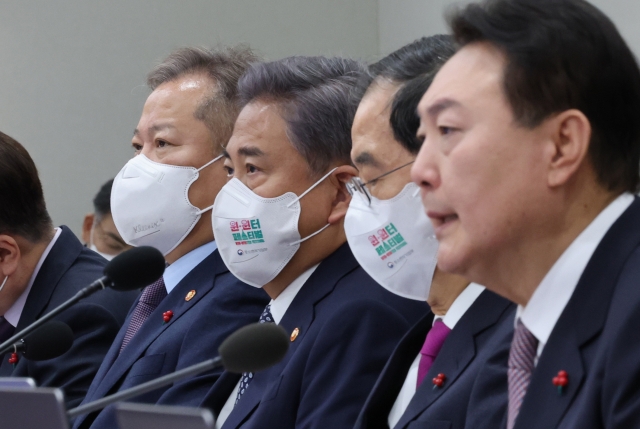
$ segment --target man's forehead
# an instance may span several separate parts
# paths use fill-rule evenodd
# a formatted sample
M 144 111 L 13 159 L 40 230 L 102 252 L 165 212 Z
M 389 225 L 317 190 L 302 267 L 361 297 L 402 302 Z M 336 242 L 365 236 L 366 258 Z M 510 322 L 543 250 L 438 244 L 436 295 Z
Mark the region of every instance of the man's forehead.
M 434 114 L 451 107 L 459 107 L 466 100 L 472 100 L 479 94 L 487 95 L 489 93 L 501 92 L 501 87 L 505 61 L 504 55 L 496 48 L 486 42 L 470 44 L 460 49 L 440 70 L 419 105 L 418 110 L 421 115 Z

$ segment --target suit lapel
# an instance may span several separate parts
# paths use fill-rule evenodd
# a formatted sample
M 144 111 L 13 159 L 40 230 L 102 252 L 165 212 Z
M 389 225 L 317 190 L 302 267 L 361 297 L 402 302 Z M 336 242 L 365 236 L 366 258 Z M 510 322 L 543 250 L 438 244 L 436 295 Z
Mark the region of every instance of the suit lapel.
M 187 274 L 163 301 L 157 307 L 143 324 L 124 350 L 118 356 L 119 348 L 126 331 L 131 313 L 116 339 L 107 357 L 113 359 L 113 363 L 107 372 L 103 381 L 93 396 L 100 397 L 106 395 L 144 353 L 151 343 L 157 339 L 162 333 L 178 320 L 215 286 L 215 278 L 211 279 L 211 271 L 215 271 L 215 276 L 224 272 L 228 271 L 221 260 L 217 250 L 202 261 L 197 267 Z M 168 310 L 172 310 L 174 315 L 170 322 L 163 323 L 162 313 Z M 192 289 L 196 290 L 195 296 L 189 301 L 184 300 L 186 295 Z
M 637 197 L 632 204 L 612 226 L 596 249 L 582 275 L 570 300 L 553 330 L 540 358 L 521 408 L 515 427 L 531 426 L 531 422 L 537 422 L 545 428 L 556 428 L 577 394 L 585 378 L 582 352 L 585 346 L 601 332 L 608 316 L 607 311 L 616 287 L 618 274 L 626 262 L 627 258 L 640 244 L 640 228 L 637 228 L 637 220 L 640 216 L 640 201 Z M 567 371 L 569 382 L 560 395 L 551 380 L 562 370 Z M 540 419 L 540 414 L 543 409 L 545 414 Z
M 340 279 L 359 266 L 346 243 L 321 263 L 297 294 L 279 324 L 289 333 L 298 327 L 299 333 L 295 341 L 290 343 L 289 350 L 282 361 L 268 370 L 256 373 L 249 387 L 224 423 L 223 428 L 236 428 L 249 418 L 254 409 L 259 405 L 266 391 L 277 378 L 282 377 L 287 365 L 299 346 L 303 342 L 307 332 L 315 317 L 315 305 L 332 292 Z
M 375 427 L 388 428 L 387 422 L 389 414 L 406 379 L 407 374 L 414 360 L 419 353 L 427 335 L 432 326 L 434 315 L 429 311 L 426 315 L 405 334 L 387 362 L 362 411 L 362 427 Z
M 465 313 L 447 338 L 442 348 L 420 387 L 419 387 L 395 428 L 403 428 L 410 422 L 414 420 L 429 407 L 449 389 L 466 369 L 475 357 L 478 349 L 476 342 L 476 337 L 485 330 L 490 328 L 500 321 L 504 313 L 510 307 L 510 303 L 506 300 L 489 291 L 485 290 L 478 297 Z M 446 378 L 445 384 L 440 388 L 434 389 L 431 380 L 439 373 L 445 374 Z

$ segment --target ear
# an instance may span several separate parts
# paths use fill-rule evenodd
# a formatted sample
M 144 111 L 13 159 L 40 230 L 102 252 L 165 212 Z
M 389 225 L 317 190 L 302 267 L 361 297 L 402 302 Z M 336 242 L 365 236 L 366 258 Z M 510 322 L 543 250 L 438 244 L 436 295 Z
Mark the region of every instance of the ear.
M 91 231 L 95 219 L 95 215 L 96 214 L 93 213 L 85 215 L 83 222 L 82 229 L 82 239 L 85 244 L 89 244 L 90 242 L 91 235 Z
M 583 165 L 588 153 L 592 131 L 590 123 L 586 116 L 580 110 L 572 109 L 563 112 L 554 117 L 549 120 L 549 124 L 551 133 L 551 144 L 548 148 L 548 185 L 553 188 L 561 186 L 568 182 L 575 174 L 578 169 Z
M 347 189 L 347 183 L 354 177 L 358 176 L 358 170 L 354 167 L 350 165 L 344 165 L 337 168 L 330 177 L 330 182 L 334 187 L 336 192 L 332 204 L 332 208 L 327 221 L 331 225 L 335 224 L 341 221 L 346 214 L 351 199 L 351 195 Z
M 15 273 L 21 260 L 21 251 L 19 246 L 15 239 L 8 235 L 0 235 L 0 281 L 3 281 L 6 276 L 9 276 Z

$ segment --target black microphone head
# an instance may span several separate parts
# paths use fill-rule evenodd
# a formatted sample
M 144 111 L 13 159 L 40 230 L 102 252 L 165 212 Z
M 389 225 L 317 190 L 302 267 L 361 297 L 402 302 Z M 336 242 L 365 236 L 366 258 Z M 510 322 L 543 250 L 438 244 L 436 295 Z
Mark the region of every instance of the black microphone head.
M 64 322 L 53 320 L 45 324 L 28 335 L 23 339 L 24 345 L 22 346 L 24 355 L 28 360 L 37 361 L 52 359 L 62 355 L 70 349 L 73 343 L 73 333 L 70 327 Z
M 273 323 L 255 323 L 239 329 L 229 336 L 219 347 L 218 351 L 226 370 L 234 373 L 255 372 L 269 368 L 282 360 L 288 350 L 290 341 L 288 335 L 283 328 Z
M 124 291 L 139 289 L 149 285 L 156 281 L 163 275 L 165 268 L 165 259 L 161 252 L 155 248 L 148 246 L 143 246 L 130 249 L 118 255 L 107 264 L 104 269 L 104 273 L 113 283 L 112 288 L 117 290 Z

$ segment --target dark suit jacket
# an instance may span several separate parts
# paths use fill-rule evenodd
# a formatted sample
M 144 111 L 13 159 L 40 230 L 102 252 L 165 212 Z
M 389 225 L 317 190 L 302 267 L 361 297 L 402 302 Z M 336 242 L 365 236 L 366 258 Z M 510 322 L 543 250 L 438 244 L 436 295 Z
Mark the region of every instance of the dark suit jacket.
M 51 360 L 34 362 L 21 358 L 15 369 L 8 362 L 9 354 L 2 355 L 0 366 L 0 376 L 30 377 L 34 378 L 38 386 L 59 387 L 64 391 L 67 407 L 77 406 L 84 397 L 95 374 L 124 320 L 127 310 L 137 295 L 137 292 L 119 292 L 112 290 L 104 290 L 82 300 L 55 318 L 70 325 L 74 333 L 74 342 L 72 348 L 62 356 Z M 39 270 L 27 299 L 16 330 L 18 332 L 74 295 L 81 289 L 102 276 L 106 260 L 94 252 L 85 248 L 68 228 L 63 226 L 61 234 Z
M 640 427 L 640 201 L 637 197 L 634 202 L 609 230 L 597 248 L 585 269 L 571 298 L 553 330 L 537 364 L 515 425 L 515 429 L 534 428 L 626 429 Z M 560 394 L 551 381 L 561 369 L 568 372 L 568 385 Z M 492 372 L 501 382 L 503 391 L 507 390 L 507 356 L 502 352 L 502 376 Z M 506 428 L 506 415 L 502 426 Z
M 395 428 L 409 428 L 413 429 L 432 428 L 444 429 L 463 428 L 465 424 L 468 399 L 478 372 L 495 347 L 503 343 L 509 344 L 510 337 L 505 338 L 504 333 L 512 332 L 515 306 L 492 292 L 484 290 L 459 321 L 449 335 L 424 381 L 419 388 Z M 388 416 L 396 400 L 411 365 L 419 353 L 428 332 L 431 328 L 434 316 L 430 312 L 407 333 L 393 353 L 369 397 L 359 417 L 355 427 L 359 429 L 388 429 Z M 443 386 L 435 389 L 431 381 L 439 373 L 445 374 L 446 380 Z M 502 393 L 485 391 L 485 396 L 502 395 Z M 498 419 L 503 416 L 498 412 Z
M 320 264 L 298 293 L 280 322 L 288 333 L 298 328 L 299 332 L 283 361 L 268 370 L 256 373 L 249 387 L 224 424 L 223 429 L 244 428 L 286 429 L 298 427 L 311 428 L 351 428 L 369 392 L 394 347 L 411 325 L 429 309 L 425 303 L 400 298 L 385 290 L 371 279 L 357 263 L 346 243 L 345 244 Z M 239 375 L 224 373 L 208 394 L 202 405 L 212 409 L 218 414 L 238 381 Z
M 229 272 L 216 250 L 191 271 L 159 305 L 145 322 L 120 355 L 119 350 L 129 322 L 129 317 L 117 336 L 95 378 L 83 403 L 87 403 L 111 394 L 140 384 L 216 356 L 218 348 L 227 336 L 244 325 L 255 322 L 269 301 L 268 296 L 263 290 L 242 283 Z M 137 397 L 132 402 L 193 406 L 198 405 L 222 370 L 213 370 L 202 375 L 191 378 Z M 117 427 L 114 408 L 110 406 L 99 412 L 76 418 L 74 428 L 100 428 L 111 429 Z M 164 325 L 162 314 L 168 310 L 173 310 L 173 318 Z M 184 300 L 190 290 L 196 290 L 196 295 L 189 301 Z

